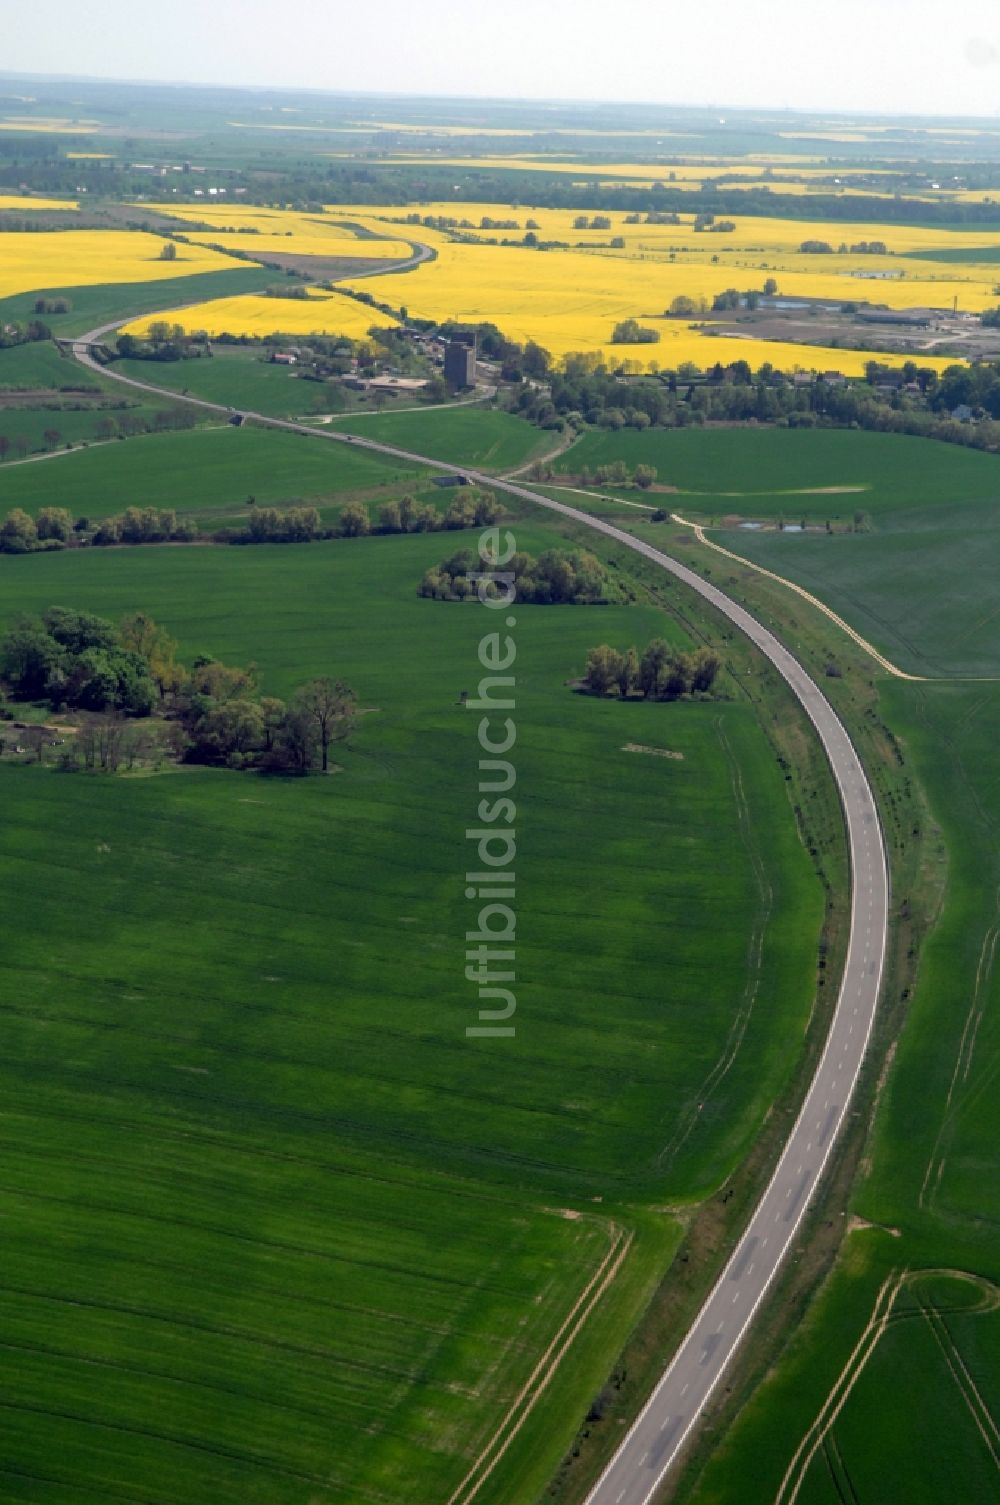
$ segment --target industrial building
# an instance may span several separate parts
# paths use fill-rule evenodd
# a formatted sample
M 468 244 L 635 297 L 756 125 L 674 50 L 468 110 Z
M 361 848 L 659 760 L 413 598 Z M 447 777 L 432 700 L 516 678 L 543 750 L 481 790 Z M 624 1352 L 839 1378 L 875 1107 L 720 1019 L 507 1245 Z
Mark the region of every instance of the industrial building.
M 454 336 L 445 347 L 444 362 L 444 378 L 449 387 L 455 390 L 474 386 L 476 377 L 476 343 L 474 334 L 460 334 Z

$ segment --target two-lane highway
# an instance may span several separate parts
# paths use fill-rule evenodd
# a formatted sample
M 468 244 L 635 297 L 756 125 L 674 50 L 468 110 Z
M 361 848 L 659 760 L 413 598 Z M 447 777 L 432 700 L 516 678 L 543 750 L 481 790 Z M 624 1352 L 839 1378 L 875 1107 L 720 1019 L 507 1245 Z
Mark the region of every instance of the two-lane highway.
M 777 668 L 805 709 L 821 741 L 840 792 L 850 853 L 852 888 L 851 926 L 843 977 L 823 1053 L 771 1179 L 734 1252 L 643 1409 L 590 1494 L 586 1505 L 648 1505 L 720 1382 L 799 1231 L 848 1111 L 872 1028 L 880 992 L 887 934 L 889 890 L 883 835 L 869 783 L 849 735 L 819 687 L 784 645 L 746 610 L 692 570 L 612 524 L 518 484 L 456 467 L 475 483 L 562 514 L 640 554 L 690 587 L 736 625 Z M 327 441 L 345 443 L 440 470 L 443 463 L 368 439 L 250 413 L 253 421 Z M 177 394 L 97 365 L 90 353 L 89 344 L 128 320 L 121 320 L 87 334 L 72 347 L 78 360 L 125 384 L 176 400 Z M 231 410 L 206 400 L 188 398 L 184 401 L 227 415 Z

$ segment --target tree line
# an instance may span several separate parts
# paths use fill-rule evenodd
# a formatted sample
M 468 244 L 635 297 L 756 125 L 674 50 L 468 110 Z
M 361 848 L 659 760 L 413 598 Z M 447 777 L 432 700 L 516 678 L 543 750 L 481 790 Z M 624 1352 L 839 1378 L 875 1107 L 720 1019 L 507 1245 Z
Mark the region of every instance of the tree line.
M 324 527 L 318 510 L 312 506 L 286 509 L 253 507 L 246 526 L 237 533 L 219 533 L 218 538 L 240 544 L 310 542 L 326 539 L 457 530 L 495 525 L 502 514 L 502 509 L 491 491 L 455 496 L 445 511 L 441 512 L 429 503 L 418 501 L 408 494 L 381 504 L 374 519 L 367 505 L 359 501 L 348 502 L 341 510 L 332 526 Z
M 673 648 L 662 639 L 654 638 L 640 655 L 635 645 L 622 652 L 604 643 L 593 648 L 588 653 L 585 675 L 580 686 L 585 693 L 600 697 L 616 695 L 623 700 L 635 697 L 647 699 L 673 701 L 687 695 L 707 696 L 711 693 L 722 664 L 719 656 L 710 649 L 700 648 L 691 653 L 684 653 Z
M 658 472 L 656 467 L 641 462 L 631 470 L 623 459 L 596 466 L 593 470 L 584 464 L 574 475 L 581 486 L 596 485 L 600 486 L 635 487 L 647 491 L 656 481 Z M 538 482 L 545 482 L 555 480 L 557 473 L 550 463 L 543 461 L 535 461 L 528 471 L 529 479 Z
M 591 352 L 566 356 L 562 370 L 550 373 L 547 390 L 525 387 L 513 397 L 510 409 L 545 429 L 594 426 L 611 430 L 684 427 L 714 422 L 755 422 L 797 427 L 820 426 L 850 427 L 923 436 L 985 450 L 1000 450 L 1000 411 L 1000 361 L 953 365 L 940 374 L 911 360 L 892 371 L 874 359 L 867 364 L 865 380 L 827 381 L 821 377 L 803 385 L 765 361 L 755 372 L 745 360 L 716 364 L 705 371 L 693 364 L 626 381 Z M 952 417 L 955 408 L 966 405 L 976 422 L 961 422 Z
M 87 516 L 74 519 L 67 508 L 49 506 L 40 509 L 34 519 L 21 508 L 13 508 L 0 523 L 0 553 L 17 554 L 57 551 L 72 545 L 110 546 L 120 544 L 141 544 L 193 542 L 201 535 L 193 519 L 178 516 L 175 510 L 133 506 L 93 523 Z
M 221 528 L 213 533 L 202 533 L 193 518 L 178 515 L 175 510 L 132 506 L 98 521 L 82 516 L 75 519 L 67 508 L 55 506 L 42 507 L 34 518 L 20 508 L 11 509 L 0 523 L 0 552 L 13 555 L 57 551 L 68 547 L 210 542 L 241 545 L 316 542 L 330 539 L 419 532 L 450 531 L 495 525 L 503 511 L 491 491 L 455 496 L 443 512 L 408 495 L 382 504 L 374 520 L 367 506 L 355 500 L 344 505 L 332 526 L 324 526 L 319 509 L 308 505 L 285 508 L 251 506 L 246 525 L 238 530 Z

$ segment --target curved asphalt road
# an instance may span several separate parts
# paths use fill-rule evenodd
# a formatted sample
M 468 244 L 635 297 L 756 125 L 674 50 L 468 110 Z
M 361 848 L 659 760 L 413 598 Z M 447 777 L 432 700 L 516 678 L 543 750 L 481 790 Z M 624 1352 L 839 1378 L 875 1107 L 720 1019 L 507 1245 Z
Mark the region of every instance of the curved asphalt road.
M 883 836 L 868 780 L 846 730 L 815 682 L 780 641 L 748 612 L 692 570 L 612 524 L 514 483 L 454 466 L 476 483 L 562 514 L 639 553 L 690 587 L 745 633 L 780 672 L 808 714 L 823 745 L 840 792 L 848 837 L 852 878 L 852 915 L 845 969 L 826 1044 L 798 1116 L 771 1179 L 737 1247 L 643 1409 L 587 1499 L 587 1505 L 648 1505 L 719 1383 L 798 1232 L 845 1117 L 865 1053 L 879 997 L 886 945 L 889 889 Z M 369 440 L 249 413 L 255 422 L 441 469 L 442 462 Z M 73 354 L 85 364 L 127 385 L 175 399 L 177 394 L 114 372 L 93 361 L 87 345 L 129 320 L 118 320 L 73 342 Z M 226 415 L 233 410 L 201 399 L 184 398 L 185 402 Z

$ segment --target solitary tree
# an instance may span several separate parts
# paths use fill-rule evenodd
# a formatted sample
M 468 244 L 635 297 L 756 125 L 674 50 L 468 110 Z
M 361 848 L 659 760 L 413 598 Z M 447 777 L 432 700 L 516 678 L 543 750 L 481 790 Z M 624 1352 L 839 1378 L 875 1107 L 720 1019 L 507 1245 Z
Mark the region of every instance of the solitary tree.
M 291 705 L 292 714 L 311 727 L 320 744 L 322 772 L 327 773 L 329 762 L 329 749 L 331 742 L 341 740 L 349 734 L 356 714 L 356 693 L 341 681 L 334 681 L 328 677 L 320 677 L 304 685 L 295 693 Z
M 171 241 L 167 241 L 163 247 L 158 258 L 162 261 L 175 261 L 177 258 L 177 250 L 176 245 Z

